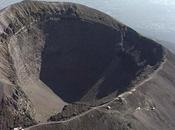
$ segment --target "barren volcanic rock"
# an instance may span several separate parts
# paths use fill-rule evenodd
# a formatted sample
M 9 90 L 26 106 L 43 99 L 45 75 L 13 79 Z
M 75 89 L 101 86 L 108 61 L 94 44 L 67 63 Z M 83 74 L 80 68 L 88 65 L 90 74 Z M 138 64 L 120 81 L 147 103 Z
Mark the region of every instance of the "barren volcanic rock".
M 81 110 L 75 110 L 82 108 L 75 105 L 70 115 L 63 112 L 66 118 L 71 118 L 64 121 L 47 124 L 47 123 L 28 128 L 32 130 L 54 130 L 58 129 L 62 130 L 66 130 L 70 129 L 75 130 L 81 129 L 96 130 L 114 130 L 117 128 L 122 129 L 144 129 L 146 130 L 162 128 L 156 126 L 163 122 L 167 129 L 175 128 L 173 122 L 166 124 L 162 121 L 172 118 L 171 121 L 175 120 L 170 114 L 173 110 L 173 104 L 175 97 L 175 89 L 173 85 L 175 78 L 173 74 L 174 70 L 174 56 L 160 45 L 157 43 L 138 34 L 138 33 L 107 15 L 101 12 L 79 4 L 68 3 L 26 1 L 9 6 L 0 12 L 0 83 L 0 103 L 2 104 L 0 110 L 0 128 L 7 129 L 21 125 L 25 127 L 39 122 L 43 122 L 47 120 L 56 113 L 60 112 L 65 105 L 78 102 L 81 107 L 81 103 L 91 106 Z M 124 94 L 125 97 L 115 98 L 120 94 L 138 86 L 138 90 Z M 160 97 L 166 97 L 167 93 L 167 99 L 172 99 L 172 102 L 168 102 L 160 101 Z M 9 120 L 7 115 L 15 118 Z M 165 109 L 164 104 L 170 105 Z M 58 114 L 59 118 L 55 118 L 60 120 L 61 114 Z M 74 110 L 79 113 L 73 114 Z

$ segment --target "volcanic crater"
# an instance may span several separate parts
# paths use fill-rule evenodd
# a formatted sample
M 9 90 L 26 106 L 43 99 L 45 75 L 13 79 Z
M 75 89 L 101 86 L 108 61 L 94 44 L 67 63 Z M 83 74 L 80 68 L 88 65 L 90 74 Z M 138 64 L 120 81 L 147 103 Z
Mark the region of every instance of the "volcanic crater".
M 89 102 L 103 98 L 115 92 L 117 94 L 125 91 L 131 83 L 137 79 L 137 77 L 149 67 L 149 71 L 160 63 L 163 56 L 163 50 L 161 46 L 153 41 L 143 37 L 135 32 L 135 31 L 116 21 L 109 16 L 99 11 L 80 5 L 77 6 L 73 4 L 67 3 L 60 5 L 53 3 L 54 7 L 50 8 L 48 3 L 40 3 L 40 11 L 36 10 L 30 2 L 25 2 L 24 1 L 22 9 L 18 3 L 10 8 L 14 13 L 13 14 L 18 20 L 15 24 L 10 22 L 6 30 L 7 34 L 12 35 L 6 39 L 10 39 L 8 45 L 10 49 L 10 54 L 12 58 L 15 77 L 19 83 L 24 83 L 24 81 L 31 80 L 40 80 L 63 100 L 68 103 L 80 101 Z M 23 14 L 27 16 L 19 15 L 19 14 L 23 8 L 27 11 Z M 23 27 L 19 28 L 19 21 L 21 22 Z M 35 2 L 36 6 L 40 2 Z M 18 28 L 18 32 L 14 30 Z
M 111 17 L 101 12 L 82 5 L 70 3 L 55 3 L 27 1 L 10 6 L 12 7 L 4 9 L 4 13 L 1 13 L 1 18 L 4 19 L 0 21 L 1 27 L 5 31 L 0 35 L 1 41 L 2 49 L 6 49 L 7 53 L 0 53 L 2 56 L 6 55 L 10 59 L 7 61 L 2 60 L 1 65 L 10 64 L 2 69 L 9 70 L 4 75 L 4 70 L 1 69 L 1 79 L 5 80 L 14 85 L 20 86 L 31 102 L 36 112 L 36 120 L 48 119 L 52 112 L 59 109 L 61 111 L 64 105 L 68 103 L 80 102 L 93 104 L 97 102 L 98 104 L 103 102 L 103 100 L 110 100 L 129 89 L 133 85 L 142 80 L 158 68 L 164 57 L 164 50 L 162 46 L 153 41 L 142 36 L 126 26 L 115 20 Z

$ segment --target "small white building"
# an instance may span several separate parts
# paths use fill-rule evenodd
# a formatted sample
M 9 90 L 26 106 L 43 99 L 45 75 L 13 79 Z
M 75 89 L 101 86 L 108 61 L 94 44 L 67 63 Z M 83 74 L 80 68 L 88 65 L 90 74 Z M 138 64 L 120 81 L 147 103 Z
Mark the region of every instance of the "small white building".
M 110 108 L 111 110 L 111 106 L 107 106 L 108 111 Z
M 14 128 L 14 130 L 25 130 L 21 127 L 16 127 L 18 128 Z
M 141 110 L 141 107 L 137 107 L 136 110 L 136 111 Z

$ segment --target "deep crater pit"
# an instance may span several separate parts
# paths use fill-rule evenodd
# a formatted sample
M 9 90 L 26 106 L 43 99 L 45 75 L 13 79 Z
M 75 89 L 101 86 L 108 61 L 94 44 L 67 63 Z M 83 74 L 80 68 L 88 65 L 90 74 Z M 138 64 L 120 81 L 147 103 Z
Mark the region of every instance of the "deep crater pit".
M 126 90 L 130 82 L 135 79 L 138 73 L 144 68 L 146 64 L 151 64 L 150 60 L 143 58 L 148 58 L 145 54 L 139 53 L 141 48 L 136 48 L 133 52 L 137 56 L 134 56 L 125 50 L 122 50 L 121 45 L 121 32 L 114 29 L 110 27 L 97 23 L 91 23 L 86 21 L 82 21 L 77 19 L 69 20 L 71 19 L 65 19 L 58 22 L 48 21 L 50 22 L 45 23 L 44 30 L 48 35 L 46 37 L 46 43 L 44 49 L 42 53 L 42 60 L 41 66 L 40 79 L 52 89 L 56 93 L 63 99 L 68 102 L 80 101 L 83 96 L 86 95 L 89 90 L 93 88 L 100 78 L 104 78 L 104 80 L 98 87 L 96 94 L 97 99 L 104 97 L 117 90 L 119 92 Z M 156 63 L 156 59 L 152 64 L 153 65 Z M 139 61 L 141 65 L 139 67 Z
M 97 80 L 101 78 L 104 72 L 112 62 L 114 58 L 116 58 L 117 53 L 115 49 L 115 44 L 119 43 L 120 39 L 117 37 L 120 33 L 113 29 L 103 25 L 96 23 L 90 23 L 85 21 L 65 19 L 58 22 L 50 21 L 46 23 L 44 27 L 44 31 L 47 32 L 46 41 L 44 49 L 42 53 L 42 61 L 41 66 L 40 79 L 51 88 L 55 92 L 66 101 L 71 102 L 75 101 L 79 101 L 92 87 L 97 81 Z

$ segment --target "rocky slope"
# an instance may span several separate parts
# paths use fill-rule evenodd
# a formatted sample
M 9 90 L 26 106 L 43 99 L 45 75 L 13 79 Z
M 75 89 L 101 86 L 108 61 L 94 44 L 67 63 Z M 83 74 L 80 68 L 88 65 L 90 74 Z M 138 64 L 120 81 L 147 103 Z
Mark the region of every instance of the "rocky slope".
M 67 3 L 24 1 L 3 9 L 0 13 L 0 78 L 2 82 L 1 89 L 1 103 L 6 105 L 0 109 L 2 123 L 1 128 L 6 129 L 20 125 L 25 127 L 40 122 L 46 122 L 48 119 L 63 120 L 59 122 L 45 123 L 27 129 L 40 129 L 44 130 L 57 129 L 86 129 L 91 130 L 102 129 L 108 129 L 112 130 L 117 128 L 126 129 L 153 129 L 154 127 L 158 129 L 157 125 L 164 123 L 166 128 L 174 128 L 173 125 L 174 118 L 170 116 L 173 109 L 173 99 L 174 89 L 172 85 L 174 80 L 173 74 L 174 60 L 173 56 L 160 45 L 155 42 L 140 35 L 133 30 L 105 14 L 96 10 L 79 4 Z M 115 98 L 120 94 L 138 85 L 142 86 L 137 90 L 123 98 Z M 159 99 L 161 94 L 168 99 L 172 98 L 172 102 L 164 102 Z M 78 105 L 71 105 L 64 109 L 63 108 L 66 104 L 78 102 Z M 155 112 L 155 107 L 159 106 L 160 110 Z M 164 120 L 169 120 L 172 118 L 168 125 Z M 62 111 L 62 108 L 63 112 L 54 116 L 53 115 Z M 8 120 L 8 116 L 15 117 Z M 169 108 L 164 108 L 165 103 Z M 111 106 L 110 111 L 108 105 Z

